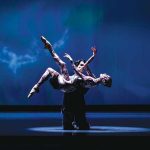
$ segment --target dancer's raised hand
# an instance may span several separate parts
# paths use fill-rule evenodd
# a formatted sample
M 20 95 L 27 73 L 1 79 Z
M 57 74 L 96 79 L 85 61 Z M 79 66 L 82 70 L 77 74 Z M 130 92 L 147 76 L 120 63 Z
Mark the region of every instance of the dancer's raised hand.
M 93 53 L 93 55 L 97 55 L 96 54 L 97 51 L 95 46 L 94 46 L 92 47 L 91 48 L 91 49 Z
M 65 53 L 64 57 L 71 61 L 72 63 L 73 61 L 73 60 L 71 56 L 69 54 Z

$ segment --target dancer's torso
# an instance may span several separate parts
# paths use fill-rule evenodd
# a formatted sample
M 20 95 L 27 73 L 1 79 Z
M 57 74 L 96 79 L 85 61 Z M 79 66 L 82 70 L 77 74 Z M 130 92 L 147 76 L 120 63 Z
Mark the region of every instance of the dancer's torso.
M 77 89 L 77 86 L 81 83 L 79 82 L 83 80 L 78 76 L 74 74 L 75 75 L 70 76 L 69 84 L 67 81 L 66 83 L 66 81 L 63 76 L 64 75 L 59 75 L 58 78 L 58 82 L 60 86 L 59 87 L 61 91 L 66 92 L 71 92 Z
M 70 80 L 68 81 L 66 81 L 63 75 L 58 75 L 57 79 L 54 81 L 57 82 L 58 86 L 58 87 L 57 89 L 63 92 L 68 92 L 66 93 L 72 92 L 79 88 L 80 87 L 86 88 L 90 88 L 90 87 L 94 86 L 92 80 L 91 81 L 89 80 L 83 81 L 83 79 L 81 79 L 78 75 L 74 74 L 75 75 L 69 76 Z

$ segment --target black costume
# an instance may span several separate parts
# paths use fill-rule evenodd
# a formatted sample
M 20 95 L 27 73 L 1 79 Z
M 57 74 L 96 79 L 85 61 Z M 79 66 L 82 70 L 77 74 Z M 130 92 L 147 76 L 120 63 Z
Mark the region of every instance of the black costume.
M 89 123 L 87 121 L 85 111 L 85 101 L 84 96 L 88 90 L 88 88 L 78 87 L 77 90 L 74 91 L 69 93 L 64 93 L 63 106 L 62 110 L 63 116 L 63 127 L 65 130 L 74 129 L 75 129 L 75 125 L 76 125 L 78 129 L 82 130 L 89 129 Z

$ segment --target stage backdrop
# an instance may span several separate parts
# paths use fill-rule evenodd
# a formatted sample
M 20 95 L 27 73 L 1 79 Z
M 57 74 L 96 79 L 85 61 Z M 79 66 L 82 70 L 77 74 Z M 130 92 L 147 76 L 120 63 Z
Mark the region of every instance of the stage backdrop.
M 108 88 L 101 85 L 89 90 L 85 97 L 86 99 L 86 103 L 90 105 L 113 104 L 150 104 L 150 73 L 149 69 L 150 59 L 150 1 L 142 0 L 96 0 L 65 0 L 67 1 L 59 0 L 0 0 L 0 85 L 0 105 L 53 105 L 62 104 L 63 93 L 52 88 L 48 81 L 41 87 L 40 92 L 29 100 L 27 98 L 28 93 L 48 67 L 52 67 L 59 72 L 59 68 L 52 58 L 47 50 L 43 48 L 43 45 L 40 39 L 41 35 L 45 36 L 52 44 L 55 50 L 62 59 L 66 62 L 70 75 L 72 75 L 73 71 L 70 64 L 63 56 L 65 52 L 69 53 L 75 60 L 83 58 L 84 59 L 88 59 L 92 54 L 90 48 L 95 45 L 97 49 L 97 54 L 90 66 L 93 73 L 98 77 L 100 73 L 107 73 L 113 78 L 113 84 L 111 88 Z

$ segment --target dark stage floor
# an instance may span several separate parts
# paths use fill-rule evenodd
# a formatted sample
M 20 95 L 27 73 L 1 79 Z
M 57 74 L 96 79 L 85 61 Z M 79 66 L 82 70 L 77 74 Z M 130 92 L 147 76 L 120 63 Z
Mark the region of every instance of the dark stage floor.
M 11 145 L 15 146 L 15 148 L 21 149 L 23 144 L 23 148 L 28 148 L 35 145 L 37 150 L 40 146 L 45 147 L 44 149 L 51 147 L 55 149 L 60 149 L 65 142 L 65 146 L 74 142 L 78 145 L 77 143 L 83 141 L 87 141 L 84 143 L 89 149 L 94 149 L 88 146 L 92 146 L 92 141 L 95 146 L 98 145 L 103 147 L 105 142 L 115 140 L 112 144 L 119 141 L 122 137 L 124 142 L 127 140 L 131 142 L 133 140 L 128 140 L 132 137 L 134 138 L 141 137 L 148 137 L 150 140 L 150 113 L 135 113 L 131 112 L 125 113 L 124 112 L 118 113 L 87 113 L 87 117 L 89 121 L 91 126 L 91 130 L 70 130 L 64 131 L 61 125 L 61 121 L 62 114 L 60 113 L 31 112 L 27 113 L 18 112 L 16 113 L 7 112 L 3 113 L 0 113 L 0 134 L 1 138 L 0 143 L 0 148 L 7 148 Z M 137 139 L 137 145 L 135 141 L 136 146 L 139 144 Z M 43 145 L 39 145 L 42 141 Z M 106 143 L 105 147 L 109 146 Z M 31 144 L 31 140 L 33 144 Z M 75 148 L 74 146 L 71 148 Z
M 33 136 L 49 136 L 54 135 L 59 136 L 63 136 L 68 133 L 72 133 L 72 135 L 79 134 L 81 135 L 86 133 L 87 136 L 92 136 L 111 135 L 150 135 L 150 113 L 87 113 L 87 117 L 89 121 L 91 126 L 91 130 L 66 130 L 68 131 L 63 130 L 61 125 L 62 117 L 61 119 L 62 115 L 61 113 L 43 113 L 38 112 L 30 113 L 12 113 L 8 112 L 10 113 L 0 113 L 0 136 L 17 136 L 15 135 L 24 136 L 28 135 Z

